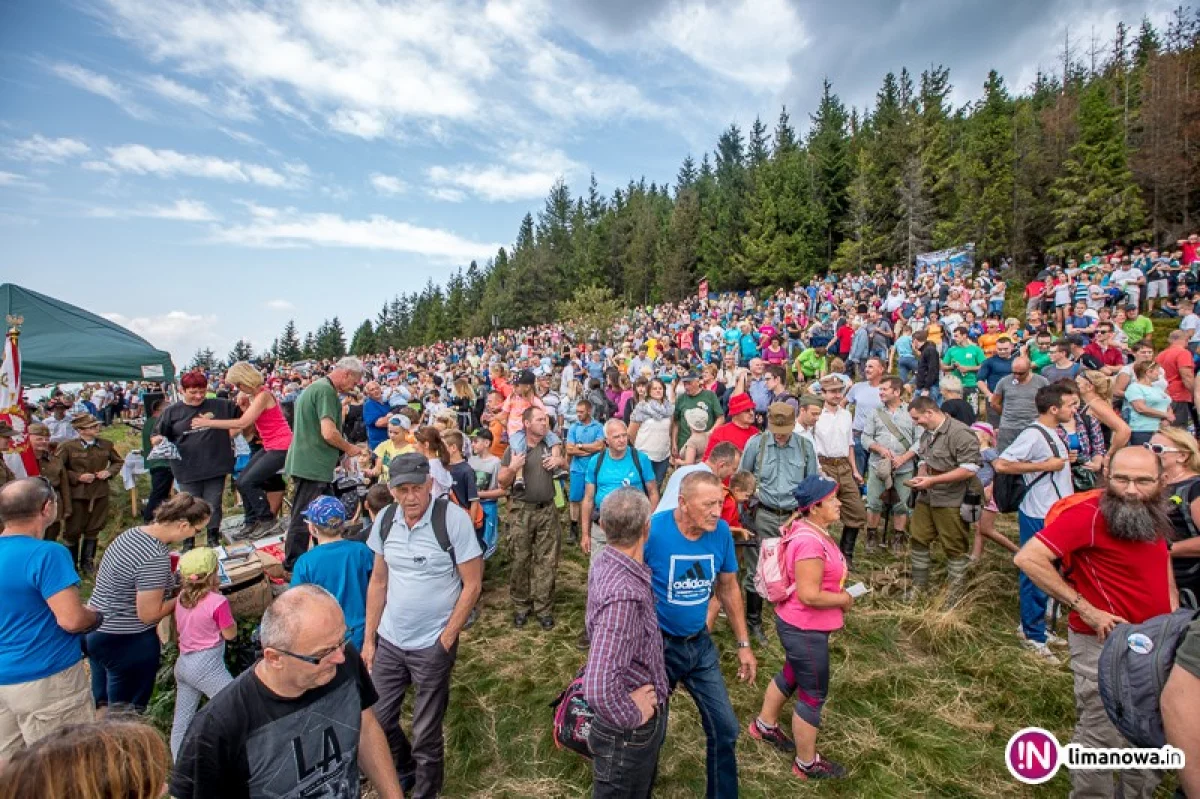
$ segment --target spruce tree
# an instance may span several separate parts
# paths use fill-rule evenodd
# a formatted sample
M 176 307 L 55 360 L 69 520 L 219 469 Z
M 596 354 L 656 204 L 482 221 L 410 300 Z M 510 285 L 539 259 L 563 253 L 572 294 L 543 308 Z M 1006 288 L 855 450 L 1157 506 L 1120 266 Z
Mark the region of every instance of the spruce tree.
M 289 319 L 279 340 L 276 355 L 279 360 L 285 363 L 290 363 L 300 360 L 305 357 L 300 338 L 294 320 Z
M 1062 256 L 1103 249 L 1114 241 L 1140 232 L 1145 220 L 1145 211 L 1140 194 L 1128 165 L 1117 112 L 1108 101 L 1104 87 L 1095 81 L 1084 92 L 1080 99 L 1078 119 L 1079 137 L 1065 164 L 1065 172 L 1054 184 L 1051 192 L 1054 202 L 1051 207 L 1055 225 L 1050 237 L 1050 251 Z
M 353 335 L 350 346 L 350 353 L 356 356 L 361 357 L 379 352 L 383 348 L 378 345 L 371 321 L 367 319 L 362 322 Z
M 253 349 L 250 342 L 245 339 L 239 339 L 227 355 L 226 362 L 228 366 L 240 361 L 250 361 L 253 357 Z

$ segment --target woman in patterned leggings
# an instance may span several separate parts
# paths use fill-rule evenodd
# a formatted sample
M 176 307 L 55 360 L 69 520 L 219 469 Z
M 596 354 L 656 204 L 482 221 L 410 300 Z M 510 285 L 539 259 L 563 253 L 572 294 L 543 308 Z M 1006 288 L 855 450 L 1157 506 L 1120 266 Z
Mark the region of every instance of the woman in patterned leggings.
M 180 560 L 179 568 L 183 584 L 175 612 L 180 654 L 175 664 L 176 698 L 170 745 L 173 758 L 177 756 L 202 695 L 211 698 L 233 680 L 224 663 L 225 642 L 236 639 L 237 628 L 231 612 L 229 601 L 216 589 L 219 583 L 216 550 L 205 547 L 188 551 Z

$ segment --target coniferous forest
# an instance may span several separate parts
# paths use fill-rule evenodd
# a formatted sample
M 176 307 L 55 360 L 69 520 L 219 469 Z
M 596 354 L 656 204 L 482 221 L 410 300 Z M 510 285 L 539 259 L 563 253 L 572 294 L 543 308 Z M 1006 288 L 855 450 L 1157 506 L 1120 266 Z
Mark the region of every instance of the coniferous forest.
M 692 296 L 704 276 L 715 291 L 788 285 L 832 270 L 911 262 L 916 253 L 974 241 L 978 259 L 1009 258 L 1015 268 L 1085 254 L 1123 241 L 1168 246 L 1200 225 L 1200 12 L 1181 6 L 1161 31 L 1145 20 L 1137 29 L 1118 24 L 1107 43 L 1096 36 L 1086 45 L 1069 32 L 1059 53 L 1042 55 L 1057 64 L 1026 87 L 1012 87 L 993 70 L 970 103 L 956 108 L 950 103 L 953 77 L 945 67 L 885 74 L 871 108 L 848 108 L 827 79 L 816 109 L 782 109 L 776 118 L 731 125 L 721 133 L 712 152 L 686 155 L 670 185 L 636 179 L 607 195 L 601 193 L 594 178 L 580 190 L 559 182 L 551 187 L 541 212 L 521 219 L 512 248 L 501 248 L 492 259 L 457 269 L 442 287 L 430 281 L 420 292 L 398 295 L 354 331 L 348 351 L 361 354 L 552 321 L 578 290 L 601 286 L 624 307 Z M 334 354 L 347 346 L 335 319 L 306 347 L 292 323 L 269 352 L 282 360 Z

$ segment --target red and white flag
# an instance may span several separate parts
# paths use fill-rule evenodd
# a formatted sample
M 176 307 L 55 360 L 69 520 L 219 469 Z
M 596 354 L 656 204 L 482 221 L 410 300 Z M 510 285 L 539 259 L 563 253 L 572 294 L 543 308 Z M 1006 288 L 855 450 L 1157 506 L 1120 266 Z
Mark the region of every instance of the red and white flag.
M 20 381 L 20 360 L 17 332 L 11 331 L 5 336 L 3 362 L 0 366 L 0 422 L 7 422 L 14 430 L 13 436 L 9 438 L 3 452 L 4 461 L 19 478 L 40 474 L 36 459 L 26 433 L 28 421 L 25 415 L 22 387 Z

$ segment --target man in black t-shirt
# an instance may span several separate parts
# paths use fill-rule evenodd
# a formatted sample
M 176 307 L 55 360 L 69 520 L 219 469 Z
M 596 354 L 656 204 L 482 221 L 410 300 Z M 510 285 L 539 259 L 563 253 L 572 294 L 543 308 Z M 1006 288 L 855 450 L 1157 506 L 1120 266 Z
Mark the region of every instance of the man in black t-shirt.
M 264 796 L 286 799 L 357 799 L 360 795 L 359 766 L 383 799 L 401 799 L 402 793 L 384 733 L 370 708 L 378 698 L 365 666 L 348 639 L 344 617 L 335 597 L 316 585 L 303 585 L 284 592 L 267 610 L 261 621 L 262 659 L 212 698 L 194 719 L 183 742 L 170 783 L 170 795 L 176 799 L 229 799 Z

